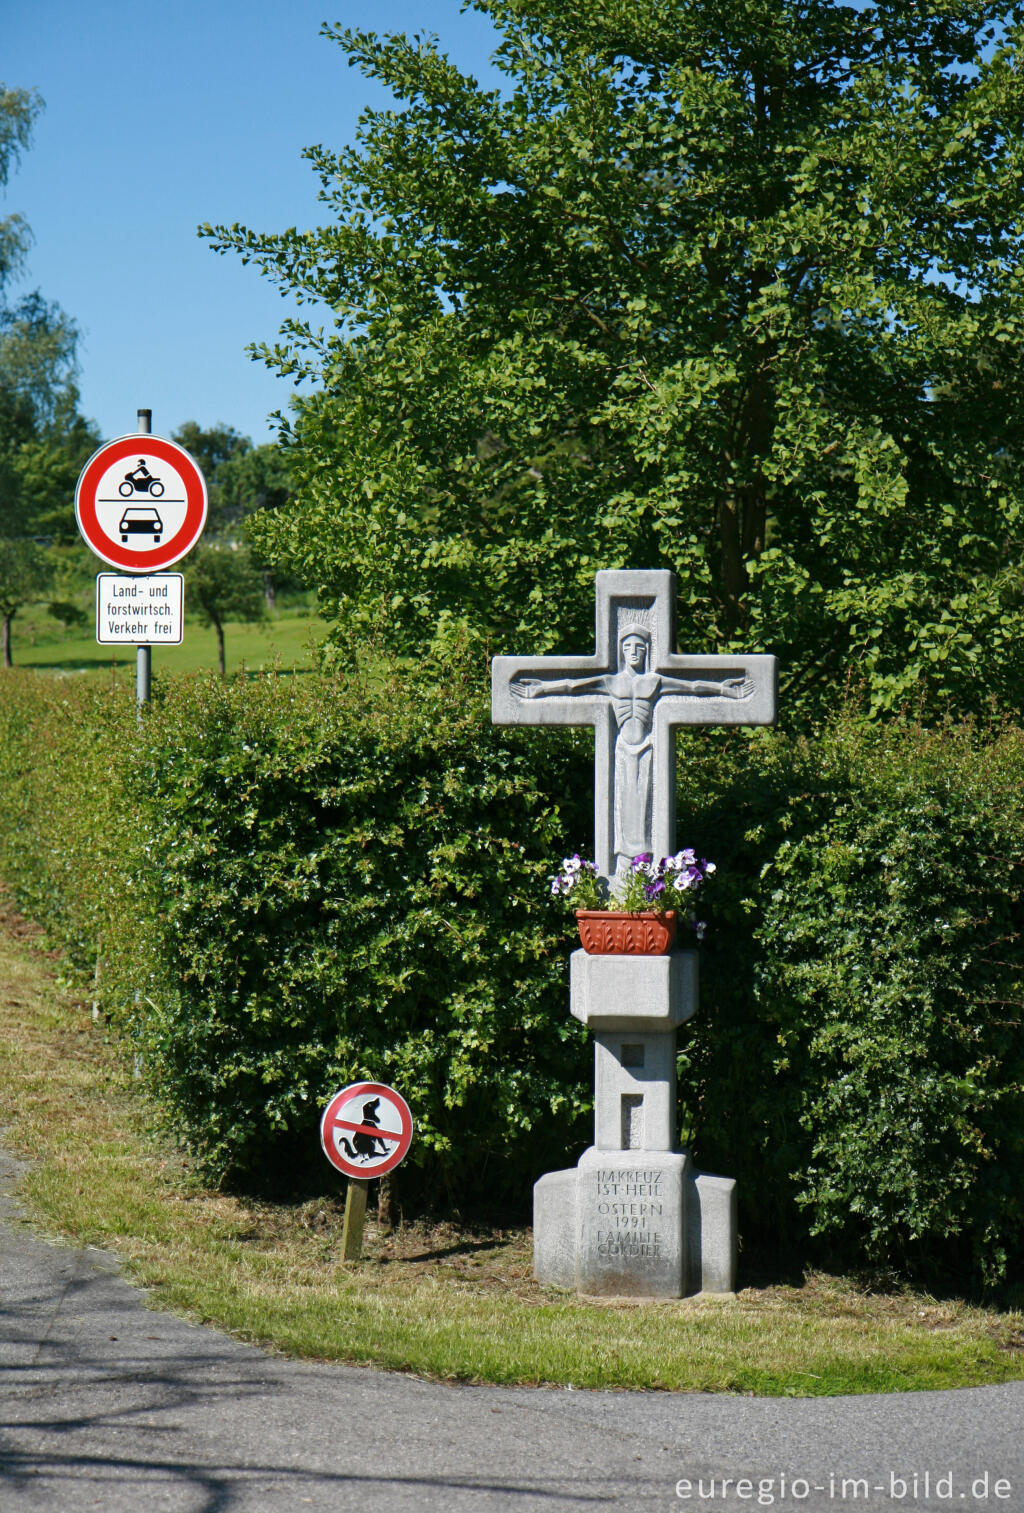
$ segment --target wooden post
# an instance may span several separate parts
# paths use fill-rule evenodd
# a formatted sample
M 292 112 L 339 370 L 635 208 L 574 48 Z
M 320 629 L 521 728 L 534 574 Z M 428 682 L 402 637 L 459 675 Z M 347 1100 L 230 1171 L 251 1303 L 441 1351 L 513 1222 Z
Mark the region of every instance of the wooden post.
M 343 1261 L 357 1261 L 361 1259 L 361 1253 L 369 1180 L 349 1177 L 348 1182 L 343 1222 L 342 1245 Z

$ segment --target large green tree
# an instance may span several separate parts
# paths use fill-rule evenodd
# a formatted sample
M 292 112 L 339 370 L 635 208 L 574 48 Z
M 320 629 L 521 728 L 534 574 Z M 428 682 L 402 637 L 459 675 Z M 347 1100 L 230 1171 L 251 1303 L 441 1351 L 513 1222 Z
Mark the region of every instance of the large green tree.
M 1024 688 L 1016 647 L 1024 630 L 1020 552 L 1022 389 L 1017 377 L 1024 334 L 1024 71 L 1021 6 L 953 0 L 843 4 L 825 0 L 622 0 L 478 0 L 502 36 L 495 57 L 505 87 L 486 90 L 452 66 L 432 40 L 324 29 L 366 75 L 391 88 L 401 108 L 364 112 L 354 147 L 308 149 L 333 220 L 316 231 L 263 235 L 239 226 L 204 229 L 218 250 L 235 250 L 300 297 L 330 307 L 333 330 L 293 319 L 265 360 L 316 385 L 289 425 L 297 500 L 260 522 L 260 542 L 318 585 L 341 633 L 381 624 L 406 648 L 459 632 L 495 649 L 587 646 L 594 568 L 671 566 L 681 576 L 681 645 L 697 651 L 741 646 L 780 654 L 790 710 L 827 708 L 848 677 L 866 679 L 876 709 L 920 696 L 978 710 L 993 698 L 1018 707 Z
M 30 234 L 23 219 L 16 214 L 0 219 L 0 635 L 3 666 L 11 665 L 11 621 L 23 605 L 46 594 L 52 577 L 52 563 L 40 547 L 40 541 L 74 535 L 71 504 L 76 476 L 99 440 L 94 426 L 80 415 L 77 382 L 77 326 L 59 307 L 36 291 L 11 300 L 8 285 L 22 272 Z M 31 126 L 42 103 L 34 93 L 0 86 L 0 187 L 4 186 L 30 140 Z

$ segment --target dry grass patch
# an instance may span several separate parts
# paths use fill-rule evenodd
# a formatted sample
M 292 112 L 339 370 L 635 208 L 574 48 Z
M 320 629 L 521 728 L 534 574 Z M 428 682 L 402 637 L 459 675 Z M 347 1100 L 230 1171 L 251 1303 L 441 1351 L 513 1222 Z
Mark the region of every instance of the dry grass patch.
M 153 1133 L 148 1111 L 87 1008 L 61 993 L 37 933 L 0 901 L 0 1072 L 8 1146 L 35 1159 L 22 1189 L 33 1214 L 50 1232 L 117 1251 L 135 1279 L 152 1290 L 152 1300 L 273 1348 L 308 1357 L 372 1363 L 445 1379 L 808 1395 L 980 1385 L 1024 1376 L 1024 1317 L 902 1291 L 871 1293 L 843 1279 L 813 1274 L 799 1287 L 748 1288 L 732 1299 L 691 1299 L 654 1305 L 587 1301 L 539 1287 L 532 1279 L 529 1232 L 409 1222 L 387 1233 L 368 1221 L 363 1263 L 348 1266 L 340 1260 L 342 1196 L 294 1204 L 251 1203 L 200 1188 L 177 1152 Z

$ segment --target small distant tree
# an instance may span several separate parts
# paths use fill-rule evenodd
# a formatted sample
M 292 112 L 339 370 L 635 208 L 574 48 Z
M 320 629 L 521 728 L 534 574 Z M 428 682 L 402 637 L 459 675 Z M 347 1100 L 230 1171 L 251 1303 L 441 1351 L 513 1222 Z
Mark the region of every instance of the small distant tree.
M 202 624 L 213 627 L 217 636 L 219 673 L 226 677 L 226 663 L 224 627 L 228 620 L 254 623 L 266 618 L 262 579 L 247 546 L 213 541 L 200 546 L 186 569 L 186 590 L 189 602 L 199 613 Z
M 207 484 L 209 503 L 207 535 L 223 542 L 237 542 L 244 537 L 252 544 L 248 523 L 261 512 L 279 509 L 291 499 L 291 481 L 284 449 L 272 442 L 254 448 L 249 438 L 223 423 L 205 429 L 191 419 L 173 433 L 173 439 L 192 455 L 202 470 Z M 275 609 L 275 577 L 257 550 L 256 562 L 262 577 L 267 609 Z
M 278 510 L 290 502 L 292 495 L 291 480 L 286 451 L 276 444 L 268 443 L 237 454 L 224 463 L 218 474 L 222 518 L 228 524 L 243 527 L 250 542 L 259 532 L 251 529 L 260 515 Z M 276 606 L 276 585 L 283 575 L 272 572 L 257 546 L 256 557 L 262 576 L 267 610 L 273 612 Z
M 0 644 L 3 666 L 6 670 L 13 666 L 11 647 L 11 624 L 16 614 L 25 604 L 42 597 L 50 583 L 51 567 L 46 553 L 31 541 L 0 539 Z

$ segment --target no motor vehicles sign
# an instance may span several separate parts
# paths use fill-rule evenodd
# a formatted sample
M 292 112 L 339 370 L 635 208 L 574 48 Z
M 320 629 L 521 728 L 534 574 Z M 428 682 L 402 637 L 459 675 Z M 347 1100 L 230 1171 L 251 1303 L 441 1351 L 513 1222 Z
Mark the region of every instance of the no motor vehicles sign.
M 110 565 L 132 573 L 153 574 L 179 561 L 196 545 L 207 519 L 207 493 L 203 475 L 191 456 L 180 445 L 160 437 L 138 433 L 118 438 L 100 448 L 86 464 L 76 487 L 75 508 L 79 530 L 94 553 Z

